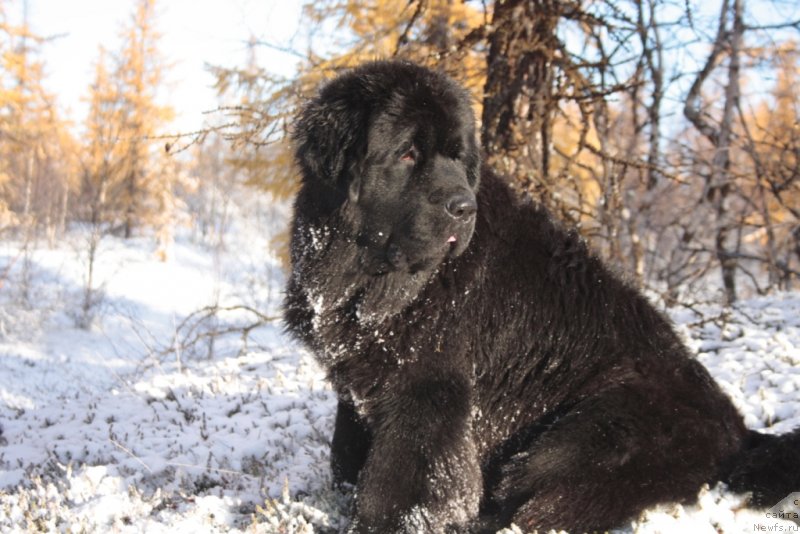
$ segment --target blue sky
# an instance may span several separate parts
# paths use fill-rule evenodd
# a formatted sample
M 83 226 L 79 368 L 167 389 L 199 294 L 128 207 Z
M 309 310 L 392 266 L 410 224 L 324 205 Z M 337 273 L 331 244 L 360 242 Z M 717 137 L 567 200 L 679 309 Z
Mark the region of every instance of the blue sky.
M 161 49 L 170 67 L 166 73 L 165 102 L 173 106 L 177 114 L 175 128 L 185 131 L 200 128 L 203 120 L 202 112 L 217 107 L 216 95 L 210 87 L 214 80 L 205 67 L 206 63 L 232 66 L 244 64 L 246 56 L 246 42 L 250 36 L 274 43 L 287 43 L 297 31 L 301 2 L 297 0 L 157 0 L 158 19 L 157 28 L 162 35 Z M 58 36 L 43 47 L 48 90 L 57 94 L 59 103 L 74 121 L 81 123 L 85 110 L 84 98 L 93 75 L 93 66 L 101 44 L 111 51 L 120 49 L 120 31 L 130 19 L 134 4 L 133 0 L 27 0 L 29 24 L 34 32 L 43 36 Z M 260 64 L 278 73 L 291 74 L 294 63 L 290 56 L 262 48 L 258 54 Z M 6 9 L 15 24 L 21 21 L 23 0 L 12 0 Z

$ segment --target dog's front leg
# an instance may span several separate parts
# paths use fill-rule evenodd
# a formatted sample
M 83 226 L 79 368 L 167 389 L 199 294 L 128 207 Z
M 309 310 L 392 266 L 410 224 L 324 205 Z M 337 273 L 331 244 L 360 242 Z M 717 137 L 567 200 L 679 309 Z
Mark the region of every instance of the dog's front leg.
M 356 514 L 350 530 L 355 533 L 438 533 L 462 526 L 477 515 L 482 489 L 482 478 L 472 433 L 470 388 L 468 381 L 460 377 L 430 377 L 423 380 L 404 384 L 371 403 L 369 417 L 373 440 L 365 466 L 359 477 L 356 498 Z

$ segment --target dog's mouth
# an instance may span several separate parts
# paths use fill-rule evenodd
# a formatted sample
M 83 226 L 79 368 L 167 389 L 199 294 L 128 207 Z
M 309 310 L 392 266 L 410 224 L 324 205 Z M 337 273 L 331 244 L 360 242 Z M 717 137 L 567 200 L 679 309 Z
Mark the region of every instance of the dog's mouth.
M 420 272 L 433 269 L 443 261 L 460 255 L 463 251 L 466 238 L 453 233 L 441 241 L 441 245 L 429 247 L 421 251 L 409 250 L 413 248 L 408 245 L 404 246 L 392 239 L 376 254 L 371 255 L 364 266 L 366 271 L 373 276 L 383 276 L 393 272 L 403 272 L 414 275 Z
M 391 273 L 407 273 L 413 275 L 429 269 L 436 261 L 429 258 L 424 258 L 418 259 L 409 257 L 397 247 L 390 247 L 384 256 L 380 256 L 373 259 L 370 266 L 367 270 L 372 276 L 384 276 Z

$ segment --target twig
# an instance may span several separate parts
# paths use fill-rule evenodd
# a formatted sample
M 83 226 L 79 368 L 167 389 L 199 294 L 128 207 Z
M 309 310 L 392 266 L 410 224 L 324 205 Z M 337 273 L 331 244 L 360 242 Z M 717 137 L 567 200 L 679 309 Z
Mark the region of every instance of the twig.
M 152 470 L 144 461 L 123 445 L 114 439 L 109 437 L 109 441 L 118 448 L 129 455 L 130 457 L 134 459 L 144 467 L 149 473 L 153 474 Z
M 257 480 L 257 478 L 243 472 L 227 469 L 219 468 L 215 468 L 208 466 L 195 465 L 176 462 L 170 462 L 168 461 L 164 463 L 169 466 L 195 469 L 233 475 L 253 480 Z M 110 442 L 119 449 L 126 453 L 144 467 L 151 475 L 155 472 L 139 457 L 129 449 L 114 439 L 109 437 Z
M 415 10 L 397 41 L 393 56 L 397 56 L 401 48 L 407 41 L 411 29 L 420 16 L 425 7 L 425 0 L 419 0 Z M 409 5 L 414 1 L 412 0 L 407 4 Z
M 170 345 L 158 354 L 164 356 L 174 353 L 185 352 L 204 340 L 216 338 L 237 333 L 241 335 L 246 349 L 248 339 L 252 331 L 266 324 L 280 320 L 280 317 L 267 315 L 252 307 L 244 305 L 236 305 L 227 307 L 207 306 L 193 312 L 186 317 L 177 325 Z M 221 313 L 227 312 L 246 312 L 255 316 L 255 320 L 243 325 L 231 325 L 204 331 L 200 329 L 205 322 Z

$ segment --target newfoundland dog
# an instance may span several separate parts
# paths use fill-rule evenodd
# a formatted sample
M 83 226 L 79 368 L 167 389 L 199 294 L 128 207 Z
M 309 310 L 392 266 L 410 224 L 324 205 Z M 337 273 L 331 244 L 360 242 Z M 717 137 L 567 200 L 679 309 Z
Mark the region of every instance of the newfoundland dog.
M 409 63 L 384 61 L 365 64 L 332 80 L 300 112 L 293 135 L 303 180 L 295 204 L 291 243 L 292 269 L 284 304 L 288 330 L 307 345 L 327 372 L 339 399 L 330 455 L 335 483 L 356 485 L 352 533 L 492 532 L 513 522 L 525 529 L 600 530 L 620 525 L 655 503 L 692 501 L 703 484 L 726 480 L 736 491 L 752 491 L 755 504 L 772 504 L 800 487 L 800 432 L 777 438 L 747 430 L 735 408 L 702 366 L 688 352 L 666 318 L 593 256 L 575 233 L 563 230 L 540 205 L 518 198 L 503 181 L 481 165 L 470 98 L 464 89 L 445 75 Z

